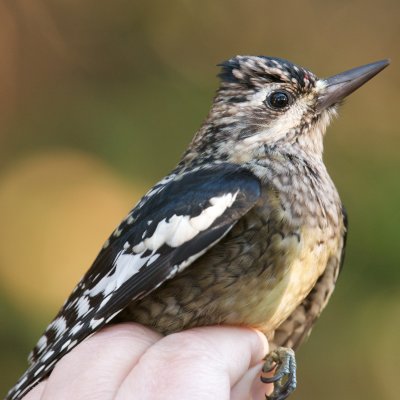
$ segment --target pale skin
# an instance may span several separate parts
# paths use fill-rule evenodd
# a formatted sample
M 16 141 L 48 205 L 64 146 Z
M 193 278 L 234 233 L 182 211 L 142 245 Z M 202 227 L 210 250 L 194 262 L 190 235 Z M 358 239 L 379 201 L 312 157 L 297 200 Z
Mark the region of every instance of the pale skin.
M 260 380 L 260 374 L 263 363 L 263 358 L 269 351 L 268 343 L 264 335 L 258 331 L 251 329 L 227 326 L 213 326 L 196 328 L 170 335 L 165 337 L 141 325 L 133 323 L 126 323 L 107 327 L 83 342 L 60 360 L 48 379 L 42 382 L 26 395 L 23 400 L 68 400 L 72 398 L 76 400 L 162 400 L 181 400 L 185 399 L 198 400 L 258 400 L 265 399 L 265 395 L 272 392 L 273 384 L 263 384 Z

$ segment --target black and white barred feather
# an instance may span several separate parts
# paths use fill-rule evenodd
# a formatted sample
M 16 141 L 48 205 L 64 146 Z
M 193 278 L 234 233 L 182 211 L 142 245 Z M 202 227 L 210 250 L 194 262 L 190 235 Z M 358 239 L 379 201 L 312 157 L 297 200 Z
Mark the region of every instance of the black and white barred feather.
M 183 172 L 173 172 L 149 191 L 114 232 L 104 246 L 91 267 L 69 297 L 56 317 L 46 330 L 29 357 L 30 367 L 9 393 L 7 399 L 12 400 L 19 399 L 51 372 L 57 362 L 74 347 L 109 322 L 132 301 L 142 298 L 162 284 L 165 280 L 170 279 L 193 262 L 226 235 L 240 217 L 244 215 L 257 201 L 260 195 L 260 181 L 248 171 L 240 167 L 226 163 L 221 163 Z

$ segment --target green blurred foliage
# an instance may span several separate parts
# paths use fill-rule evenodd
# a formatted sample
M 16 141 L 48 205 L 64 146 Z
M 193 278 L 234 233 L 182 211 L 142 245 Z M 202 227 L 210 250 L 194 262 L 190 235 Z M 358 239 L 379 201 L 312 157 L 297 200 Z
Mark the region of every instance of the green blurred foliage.
M 77 151 L 97 159 L 131 187 L 148 187 L 172 168 L 207 112 L 217 83 L 217 63 L 236 54 L 259 54 L 280 56 L 305 66 L 321 76 L 327 76 L 351 67 L 386 57 L 392 58 L 392 66 L 351 97 L 330 129 L 326 139 L 326 162 L 349 213 L 350 227 L 346 264 L 332 302 L 318 324 L 310 341 L 299 353 L 299 389 L 293 399 L 322 398 L 327 400 L 340 398 L 391 399 L 396 397 L 393 386 L 400 371 L 400 352 L 397 345 L 400 332 L 400 258 L 398 248 L 400 216 L 399 153 L 400 138 L 396 115 L 399 103 L 399 74 L 400 4 L 397 0 L 325 1 L 273 2 L 264 0 L 234 1 L 155 0 L 147 2 L 118 0 L 113 2 L 37 0 L 33 2 L 4 0 L 0 4 L 0 167 L 0 176 L 14 170 L 22 160 L 61 150 Z M 0 254 L 0 354 L 0 393 L 5 392 L 25 367 L 25 357 L 59 305 L 54 303 L 37 308 L 33 293 L 23 293 L 10 284 L 3 273 L 7 266 Z M 30 196 L 28 192 L 24 197 L 25 207 L 30 208 Z M 32 302 L 19 303 L 18 298 L 30 296 Z M 59 283 L 63 295 L 72 288 Z M 89 265 L 79 266 L 78 277 Z M 84 226 L 89 235 L 96 227 Z M 24 231 L 19 241 L 24 248 Z M 35 274 L 33 261 L 29 274 Z M 59 235 L 64 235 L 61 223 Z

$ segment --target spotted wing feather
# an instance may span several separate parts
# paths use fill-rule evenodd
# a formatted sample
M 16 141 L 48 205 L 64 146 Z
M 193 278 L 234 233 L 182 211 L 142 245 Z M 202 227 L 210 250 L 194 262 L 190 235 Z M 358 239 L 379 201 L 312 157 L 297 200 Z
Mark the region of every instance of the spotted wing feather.
M 203 254 L 229 231 L 241 216 L 254 206 L 260 195 L 260 183 L 257 178 L 245 169 L 229 164 L 220 164 L 214 167 L 185 173 L 179 176 L 172 175 L 149 192 L 114 233 L 100 253 L 89 270 L 74 290 L 56 317 L 47 329 L 30 356 L 31 366 L 8 395 L 7 400 L 16 400 L 29 390 L 52 370 L 56 362 L 79 343 L 107 323 L 133 300 L 142 298 L 183 269 Z

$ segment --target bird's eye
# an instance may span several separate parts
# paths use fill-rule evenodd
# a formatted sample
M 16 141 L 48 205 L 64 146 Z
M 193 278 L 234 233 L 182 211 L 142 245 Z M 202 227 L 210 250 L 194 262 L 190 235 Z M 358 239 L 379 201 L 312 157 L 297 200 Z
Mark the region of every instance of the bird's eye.
M 267 98 L 266 101 L 269 106 L 275 109 L 282 109 L 288 106 L 289 102 L 290 102 L 290 98 L 288 93 L 283 91 L 274 91 L 276 92 L 272 92 Z

